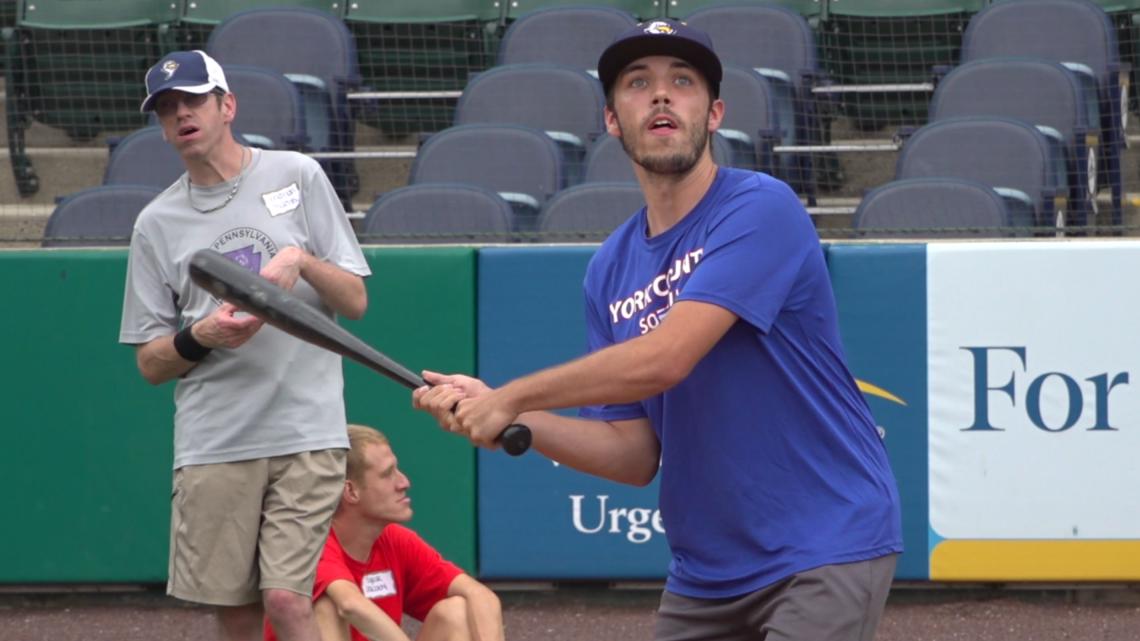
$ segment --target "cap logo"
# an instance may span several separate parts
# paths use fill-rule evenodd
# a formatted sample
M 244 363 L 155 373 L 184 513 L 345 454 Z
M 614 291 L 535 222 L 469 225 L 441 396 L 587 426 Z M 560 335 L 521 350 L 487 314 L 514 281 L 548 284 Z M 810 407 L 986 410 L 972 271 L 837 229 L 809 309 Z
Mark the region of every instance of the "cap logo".
M 163 64 L 162 69 L 164 73 L 167 80 L 169 80 L 175 72 L 180 65 L 174 60 L 170 60 Z
M 668 23 L 663 21 L 653 21 L 643 31 L 648 34 L 669 35 L 674 34 L 676 30 Z

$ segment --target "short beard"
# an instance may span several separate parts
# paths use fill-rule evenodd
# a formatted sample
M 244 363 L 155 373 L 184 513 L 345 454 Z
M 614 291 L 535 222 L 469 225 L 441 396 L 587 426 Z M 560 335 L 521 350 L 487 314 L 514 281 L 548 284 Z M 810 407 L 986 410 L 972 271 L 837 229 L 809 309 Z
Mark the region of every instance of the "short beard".
M 689 149 L 666 155 L 652 155 L 648 154 L 638 155 L 632 147 L 631 142 L 627 136 L 623 134 L 620 138 L 623 148 L 632 161 L 644 168 L 648 172 L 661 175 L 684 175 L 690 172 L 696 165 L 709 142 L 709 134 L 706 121 L 704 127 L 694 127 L 689 137 L 691 145 Z

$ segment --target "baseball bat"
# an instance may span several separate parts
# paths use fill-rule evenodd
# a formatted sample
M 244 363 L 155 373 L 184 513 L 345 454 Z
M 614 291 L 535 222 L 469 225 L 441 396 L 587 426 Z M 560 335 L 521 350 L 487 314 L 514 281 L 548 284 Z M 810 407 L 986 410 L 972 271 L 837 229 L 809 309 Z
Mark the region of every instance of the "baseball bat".
M 276 327 L 300 339 L 349 358 L 411 389 L 426 385 L 422 377 L 378 351 L 290 292 L 242 267 L 216 251 L 205 249 L 195 252 L 190 261 L 189 273 L 195 283 L 215 296 L 230 303 Z M 529 449 L 531 442 L 531 432 L 525 425 L 514 424 L 505 428 L 498 439 L 505 452 L 513 456 L 521 455 Z

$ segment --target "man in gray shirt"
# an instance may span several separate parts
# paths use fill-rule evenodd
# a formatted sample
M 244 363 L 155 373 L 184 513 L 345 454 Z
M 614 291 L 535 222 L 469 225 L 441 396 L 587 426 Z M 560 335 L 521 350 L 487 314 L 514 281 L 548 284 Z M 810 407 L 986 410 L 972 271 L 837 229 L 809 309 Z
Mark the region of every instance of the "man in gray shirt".
M 261 640 L 263 611 L 283 641 L 318 641 L 310 600 L 316 565 L 343 485 L 347 438 L 340 357 L 291 337 L 194 286 L 188 275 L 189 256 L 201 248 L 212 248 L 333 315 L 361 318 L 368 303 L 362 278 L 371 274 L 336 194 L 318 164 L 300 153 L 251 149 L 236 142 L 231 127 L 238 106 L 219 65 L 202 51 L 172 52 L 148 71 L 142 112 L 155 111 L 167 141 L 180 153 L 187 171 L 141 212 L 132 235 L 119 342 L 137 346 L 137 365 L 145 379 L 155 385 L 177 378 L 171 540 L 168 593 L 179 598 L 217 606 L 222 639 Z

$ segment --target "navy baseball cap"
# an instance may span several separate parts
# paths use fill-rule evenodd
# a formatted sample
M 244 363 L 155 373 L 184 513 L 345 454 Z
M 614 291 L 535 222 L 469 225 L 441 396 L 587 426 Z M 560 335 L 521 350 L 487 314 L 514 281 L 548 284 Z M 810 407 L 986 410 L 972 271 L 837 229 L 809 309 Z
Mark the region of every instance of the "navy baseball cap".
M 622 70 L 633 61 L 646 56 L 663 55 L 679 58 L 689 63 L 703 75 L 714 99 L 719 97 L 719 87 L 723 74 L 721 64 L 713 48 L 711 40 L 708 35 L 680 21 L 662 18 L 641 23 L 635 27 L 618 35 L 602 54 L 598 62 L 598 75 L 607 94 Z
M 160 93 L 171 89 L 194 94 L 204 94 L 219 88 L 228 94 L 229 90 L 222 68 L 216 61 L 201 50 L 175 52 L 169 54 L 149 69 L 146 76 L 147 95 L 140 107 L 140 111 L 147 112 L 152 111 L 157 97 Z

